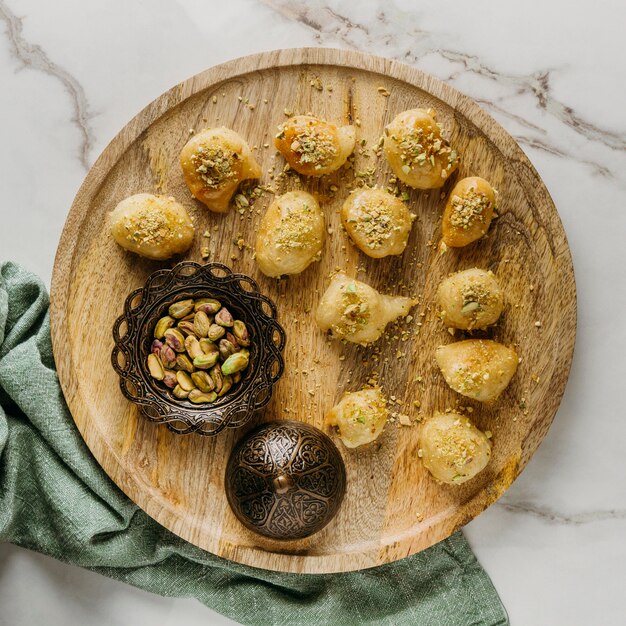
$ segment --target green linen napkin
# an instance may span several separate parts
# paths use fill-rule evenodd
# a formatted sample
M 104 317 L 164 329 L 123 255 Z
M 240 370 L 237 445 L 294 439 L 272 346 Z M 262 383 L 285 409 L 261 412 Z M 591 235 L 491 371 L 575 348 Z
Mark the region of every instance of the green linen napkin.
M 13 263 L 0 265 L 0 540 L 29 548 L 164 596 L 192 597 L 243 625 L 394 625 L 413 624 L 433 626 L 500 626 L 508 624 L 506 613 L 491 582 L 460 533 L 419 554 L 388 565 L 352 573 L 327 575 L 299 575 L 275 573 L 236 564 L 207 553 L 170 533 L 138 508 L 112 483 L 88 451 L 71 419 L 58 382 L 51 349 L 47 292 L 39 279 Z

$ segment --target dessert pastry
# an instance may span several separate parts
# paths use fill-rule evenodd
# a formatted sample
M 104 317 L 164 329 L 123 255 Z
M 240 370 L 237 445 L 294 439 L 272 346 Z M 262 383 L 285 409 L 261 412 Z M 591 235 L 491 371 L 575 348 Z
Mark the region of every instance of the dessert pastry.
M 401 112 L 384 130 L 384 153 L 395 175 L 403 182 L 413 188 L 423 189 L 440 188 L 458 167 L 459 161 L 457 154 L 442 135 L 441 125 L 436 123 L 436 110 L 419 108 Z
M 470 339 L 438 347 L 436 351 L 436 361 L 447 383 L 452 389 L 465 396 L 483 402 L 489 402 L 497 399 L 508 385 L 518 366 L 518 356 L 513 349 L 491 340 Z
M 261 221 L 256 241 L 256 260 L 262 272 L 267 276 L 274 277 L 300 273 L 313 262 L 320 259 L 325 236 L 324 217 L 316 198 L 304 191 L 291 191 L 274 199 Z
M 415 304 L 414 300 L 408 297 L 383 295 L 365 283 L 349 277 L 343 272 L 339 272 L 333 277 L 329 286 L 321 298 L 316 314 L 316 322 L 322 330 L 332 332 L 334 336 L 355 343 L 366 345 L 375 341 L 380 337 L 388 323 L 407 315 L 411 307 Z
M 503 309 L 503 296 L 502 291 L 493 273 L 477 268 L 472 268 L 452 274 L 442 281 L 437 292 L 437 302 L 440 308 L 440 316 L 446 326 L 467 330 L 482 329 L 495 323 L 499 318 Z
M 459 181 L 452 190 L 444 209 L 442 225 L 442 243 L 449 247 L 463 247 L 481 238 L 487 231 L 491 222 L 496 201 L 496 193 L 489 183 L 485 179 L 478 177 L 468 177 Z
M 183 148 L 180 155 L 180 161 L 185 181 L 192 195 L 214 212 L 227 212 L 230 200 L 242 180 L 258 178 L 261 174 L 261 170 L 245 140 L 233 130 L 224 127 L 204 129 L 192 137 Z
M 379 388 L 365 388 L 359 391 L 346 393 L 337 405 L 332 408 L 326 416 L 326 423 L 331 426 L 336 427 L 340 438 L 346 447 L 353 448 L 372 442 L 382 433 L 388 417 L 388 411 L 385 398 Z
M 195 230 L 192 222 L 185 208 L 172 197 L 141 193 L 126 198 L 120 202 L 108 216 L 111 233 L 116 242 L 125 249 L 152 260 L 163 260 L 186 251 L 192 244 Z
M 309 176 L 321 176 L 332 172 L 340 168 L 345 162 L 354 149 L 356 133 L 353 126 L 344 126 L 340 127 L 314 117 L 301 115 L 290 118 L 280 126 L 274 141 L 275 146 L 294 170 L 301 174 Z
M 421 457 L 425 467 L 436 479 L 449 484 L 461 484 L 471 479 L 484 469 L 491 457 L 491 444 L 487 436 L 472 424 L 468 418 L 456 413 L 435 414 L 424 423 L 421 429 L 419 445 Z
M 349 236 L 359 249 L 372 258 L 380 258 L 390 255 L 400 255 L 406 247 L 412 225 L 415 215 L 411 214 L 403 202 L 399 198 L 381 189 L 375 188 L 355 189 L 348 197 L 342 206 L 341 213 L 342 224 Z

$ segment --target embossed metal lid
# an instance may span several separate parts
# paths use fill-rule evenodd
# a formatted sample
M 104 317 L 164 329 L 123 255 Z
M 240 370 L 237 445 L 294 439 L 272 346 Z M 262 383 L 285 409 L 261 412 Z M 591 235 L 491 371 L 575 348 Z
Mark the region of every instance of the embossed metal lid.
M 242 439 L 232 452 L 226 470 L 225 482 L 228 501 L 237 518 L 250 529 L 273 539 L 299 539 L 319 531 L 334 517 L 344 497 L 346 485 L 345 467 L 339 451 L 328 436 L 318 429 L 304 423 L 293 421 L 276 421 L 261 425 Z

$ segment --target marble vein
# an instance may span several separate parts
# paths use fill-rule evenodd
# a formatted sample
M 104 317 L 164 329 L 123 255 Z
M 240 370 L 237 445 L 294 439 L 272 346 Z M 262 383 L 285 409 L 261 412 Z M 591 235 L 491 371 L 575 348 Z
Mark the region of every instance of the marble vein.
M 506 502 L 500 501 L 495 505 L 513 513 L 521 513 L 528 514 L 551 523 L 577 525 L 609 520 L 626 520 L 626 509 L 613 509 L 589 511 L 572 514 L 566 514 L 555 511 L 547 507 L 540 506 L 529 502 Z
M 550 143 L 546 130 L 499 105 L 499 101 L 511 96 L 529 95 L 535 99 L 538 109 L 543 111 L 584 139 L 601 145 L 611 151 L 626 152 L 626 135 L 603 128 L 585 119 L 574 111 L 572 107 L 554 97 L 551 92 L 550 80 L 555 68 L 545 68 L 528 75 L 500 72 L 473 55 L 456 50 L 441 48 L 429 32 L 419 28 L 420 13 L 399 11 L 391 2 L 376 15 L 376 29 L 366 26 L 326 5 L 298 0 L 258 0 L 287 20 L 298 22 L 315 32 L 317 39 L 321 44 L 339 42 L 353 49 L 375 49 L 384 55 L 415 65 L 427 55 L 434 55 L 457 67 L 448 76 L 438 75 L 442 80 L 453 81 L 466 72 L 496 83 L 508 93 L 493 100 L 482 99 L 481 103 L 486 107 L 540 135 L 542 139 L 522 135 L 515 137 L 521 143 L 556 156 L 571 158 L 591 168 L 595 174 L 617 178 L 616 173 L 608 167 L 592 159 L 583 159 L 574 153 Z
M 22 19 L 12 12 L 4 0 L 0 0 L 0 19 L 5 22 L 7 35 L 11 49 L 11 54 L 25 67 L 47 74 L 60 82 L 71 100 L 73 111 L 71 121 L 78 129 L 81 137 L 80 154 L 79 153 L 81 163 L 85 169 L 89 169 L 90 164 L 89 157 L 93 143 L 93 139 L 89 123 L 90 117 L 88 102 L 83 88 L 77 79 L 69 72 L 58 64 L 52 61 L 40 46 L 29 42 L 23 36 L 23 24 Z

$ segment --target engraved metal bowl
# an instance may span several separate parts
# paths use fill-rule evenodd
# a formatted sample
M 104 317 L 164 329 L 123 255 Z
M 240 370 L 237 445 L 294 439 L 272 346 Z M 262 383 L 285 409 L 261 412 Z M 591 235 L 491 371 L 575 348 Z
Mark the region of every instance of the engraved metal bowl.
M 248 528 L 272 539 L 289 540 L 304 538 L 320 530 L 329 523 L 338 511 L 346 491 L 346 475 L 344 463 L 337 448 L 328 436 L 316 428 L 302 422 L 290 421 L 276 421 L 261 425 L 242 438 L 232 452 L 226 469 L 225 484 L 228 501 L 236 517 Z
M 182 262 L 170 269 L 158 270 L 150 275 L 143 287 L 130 293 L 125 302 L 124 313 L 116 321 L 113 327 L 114 347 L 112 353 L 112 365 L 120 377 L 120 388 L 125 397 L 139 406 L 143 415 L 153 422 L 165 423 L 171 431 L 181 434 L 195 433 L 212 436 L 226 428 L 236 428 L 241 426 L 270 401 L 273 386 L 284 372 L 282 352 L 285 344 L 285 332 L 276 320 L 276 307 L 270 299 L 260 293 L 257 283 L 247 275 L 235 273 L 225 265 L 214 263 L 203 265 L 192 262 Z M 251 340 L 249 365 L 239 383 L 214 403 L 199 405 L 173 397 L 165 385 L 151 377 L 147 368 L 147 359 L 153 339 L 153 330 L 158 320 L 165 315 L 171 304 L 182 299 L 215 297 L 232 312 L 234 317 L 246 322 Z

